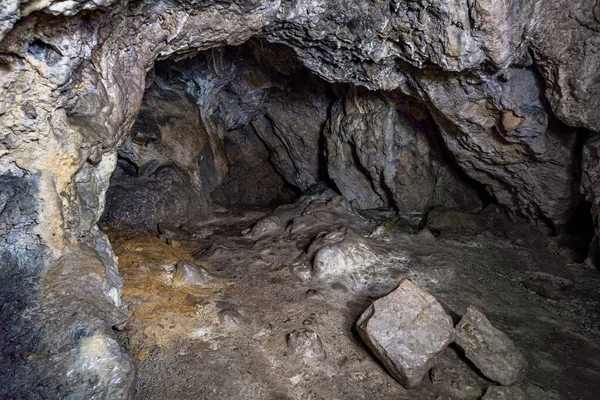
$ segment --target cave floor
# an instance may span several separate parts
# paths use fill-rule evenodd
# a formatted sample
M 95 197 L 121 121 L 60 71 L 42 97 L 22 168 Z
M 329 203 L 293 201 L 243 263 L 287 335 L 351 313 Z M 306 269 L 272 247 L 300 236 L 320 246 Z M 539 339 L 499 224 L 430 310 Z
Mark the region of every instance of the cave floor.
M 525 377 L 518 383 L 532 399 L 596 399 L 600 389 L 600 273 L 586 264 L 567 264 L 558 256 L 551 254 L 547 247 L 524 246 L 517 240 L 484 232 L 479 234 L 442 233 L 436 238 L 428 231 L 416 232 L 393 221 L 372 215 L 368 218 L 331 200 L 308 198 L 282 210 L 278 221 L 290 221 L 285 230 L 267 229 L 258 236 L 255 231 L 241 234 L 263 217 L 267 211 L 255 210 L 216 213 L 212 219 L 200 225 L 168 230 L 160 236 L 114 227 L 108 230 L 125 282 L 123 297 L 131 320 L 118 335 L 124 346 L 134 355 L 138 366 L 137 399 L 479 399 L 491 383 L 476 373 L 455 348 L 449 346 L 438 360 L 437 370 L 443 378 L 434 385 L 427 376 L 418 388 L 408 391 L 393 380 L 364 346 L 354 329 L 354 322 L 372 300 L 385 294 L 404 278 L 409 278 L 436 296 L 456 322 L 471 303 L 484 311 L 494 326 L 504 331 L 519 347 L 530 363 Z M 349 228 L 370 242 L 379 254 L 380 265 L 354 276 L 356 284 L 320 281 L 310 276 L 310 268 L 300 262 L 305 251 L 319 233 Z M 317 359 L 295 354 L 285 341 L 287 333 L 306 328 L 318 333 L 327 358 Z M 198 286 L 174 285 L 168 271 L 179 260 L 190 260 L 205 267 L 212 276 L 207 284 Z

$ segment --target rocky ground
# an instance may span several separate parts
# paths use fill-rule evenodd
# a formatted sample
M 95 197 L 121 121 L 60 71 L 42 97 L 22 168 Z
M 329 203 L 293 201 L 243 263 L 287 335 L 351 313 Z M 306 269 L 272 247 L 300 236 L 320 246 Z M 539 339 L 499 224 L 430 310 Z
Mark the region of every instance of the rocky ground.
M 517 382 L 530 399 L 595 399 L 600 391 L 600 276 L 595 268 L 575 261 L 553 240 L 548 241 L 527 226 L 508 225 L 491 206 L 476 216 L 438 210 L 431 213 L 421 230 L 389 210 L 356 211 L 340 197 L 327 192 L 310 196 L 271 211 L 258 209 L 216 210 L 212 219 L 202 225 L 178 227 L 161 226 L 156 234 L 139 233 L 117 225 L 105 226 L 119 260 L 119 269 L 125 280 L 123 295 L 131 321 L 117 334 L 123 346 L 134 355 L 138 366 L 137 399 L 479 399 L 493 383 L 482 376 L 453 344 L 444 350 L 429 375 L 414 390 L 406 390 L 392 378 L 364 344 L 354 328 L 358 318 L 372 301 L 385 295 L 406 277 L 435 296 L 457 324 L 471 304 L 485 313 L 493 325 L 508 335 L 529 362 L 525 376 Z M 182 274 L 188 265 L 196 274 Z

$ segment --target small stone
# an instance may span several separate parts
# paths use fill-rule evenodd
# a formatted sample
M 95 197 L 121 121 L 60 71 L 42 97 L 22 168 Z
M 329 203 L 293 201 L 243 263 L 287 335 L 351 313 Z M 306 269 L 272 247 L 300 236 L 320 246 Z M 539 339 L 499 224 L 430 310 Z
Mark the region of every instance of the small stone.
M 507 132 L 514 131 L 520 127 L 524 124 L 526 120 L 524 117 L 517 115 L 514 111 L 510 110 L 505 110 L 502 115 L 502 125 Z
M 456 342 L 463 350 L 467 358 L 488 378 L 503 385 L 508 386 L 515 382 L 521 373 L 527 366 L 526 359 L 510 339 L 501 331 L 493 327 L 483 313 L 473 306 L 470 306 L 456 328 Z
M 541 296 L 549 299 L 558 300 L 565 298 L 565 296 L 563 292 L 564 288 L 558 287 L 552 283 L 542 279 L 531 278 L 524 281 L 523 286 Z
M 289 268 L 291 273 L 295 276 L 302 282 L 306 283 L 311 280 L 312 274 L 311 268 L 309 264 L 300 260 L 299 260 L 291 264 Z
M 417 386 L 430 369 L 436 358 L 454 338 L 454 332 L 452 320 L 437 300 L 430 294 L 420 289 L 412 281 L 405 279 L 398 288 L 386 296 L 375 301 L 363 314 L 357 322 L 357 329 L 360 335 L 374 353 L 382 362 L 393 377 L 406 388 L 413 388 Z
M 175 248 L 180 248 L 182 243 L 176 240 L 171 238 L 167 238 L 166 243 L 171 246 Z
M 524 391 L 518 387 L 514 386 L 493 386 L 488 388 L 485 394 L 482 398 L 482 400 L 529 400 Z
M 226 309 L 219 311 L 219 319 L 221 324 L 232 326 L 239 326 L 245 323 L 245 319 L 237 310 L 233 309 Z
M 268 216 L 258 221 L 245 236 L 255 239 L 259 239 L 265 236 L 272 235 L 278 233 L 283 233 L 283 227 L 281 222 L 279 218 L 275 216 Z
M 309 362 L 324 361 L 327 357 L 321 340 L 316 332 L 306 328 L 299 328 L 288 333 L 286 339 L 288 348 L 296 355 Z
M 189 261 L 182 260 L 177 263 L 175 274 L 173 280 L 173 285 L 177 287 L 187 284 L 187 285 L 198 286 L 205 285 L 210 280 L 210 275 L 206 269 L 193 263 Z
M 442 233 L 461 234 L 476 234 L 486 230 L 479 217 L 469 213 L 437 206 L 430 210 L 426 218 L 426 227 L 434 234 Z
M 305 293 L 305 297 L 308 298 L 314 298 L 325 299 L 325 296 L 321 290 L 317 289 L 308 289 Z
M 32 119 L 36 119 L 38 115 L 35 107 L 33 102 L 32 101 L 28 101 L 22 106 L 22 110 L 26 117 Z
M 430 378 L 431 382 L 435 385 L 441 384 L 444 382 L 444 378 L 443 373 L 439 368 L 434 366 L 430 371 Z
M 373 270 L 372 266 L 381 261 L 375 250 L 369 241 L 349 229 L 344 232 L 333 232 L 326 235 L 320 240 L 324 245 L 316 251 L 312 261 L 312 276 L 321 283 L 340 283 L 350 290 L 359 291 L 369 287 L 373 280 Z

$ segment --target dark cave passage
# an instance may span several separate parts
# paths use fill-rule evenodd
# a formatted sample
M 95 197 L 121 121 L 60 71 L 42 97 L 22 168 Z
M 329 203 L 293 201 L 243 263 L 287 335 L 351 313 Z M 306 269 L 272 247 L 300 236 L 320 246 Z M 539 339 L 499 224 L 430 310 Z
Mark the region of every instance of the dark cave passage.
M 476 182 L 467 177 L 440 144 L 439 132 L 424 106 L 397 93 L 372 92 L 349 85 L 327 83 L 307 72 L 285 47 L 250 41 L 244 45 L 207 51 L 188 59 L 159 61 L 148 75 L 146 93 L 136 121 L 118 153 L 117 168 L 111 177 L 103 222 L 125 222 L 139 229 L 154 231 L 158 224 L 193 224 L 207 219 L 216 206 L 271 208 L 298 198 L 303 193 L 327 186 L 341 194 L 358 209 L 389 208 L 417 226 L 431 208 L 438 206 L 476 212 L 482 208 L 481 191 Z

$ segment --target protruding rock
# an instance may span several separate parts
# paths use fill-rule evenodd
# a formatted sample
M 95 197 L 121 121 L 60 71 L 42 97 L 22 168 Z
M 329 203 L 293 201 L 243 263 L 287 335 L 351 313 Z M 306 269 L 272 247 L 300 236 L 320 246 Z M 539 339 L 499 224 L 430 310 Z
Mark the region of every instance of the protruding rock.
M 382 362 L 393 377 L 407 388 L 413 388 L 418 385 L 431 367 L 436 357 L 454 338 L 453 323 L 440 304 L 432 295 L 422 290 L 409 280 L 404 280 L 399 287 L 388 295 L 374 302 L 363 314 L 357 322 L 357 329 L 360 335 L 374 353 Z
M 368 241 L 353 232 L 349 230 L 344 233 L 338 232 L 329 233 L 322 238 L 323 245 L 315 254 L 312 265 L 313 269 L 313 276 L 322 282 L 331 283 L 340 282 L 353 289 L 360 290 L 366 287 L 370 283 L 372 271 L 370 267 L 381 260 L 371 247 Z
M 304 328 L 300 328 L 292 331 L 287 334 L 286 339 L 288 348 L 297 356 L 308 362 L 316 362 L 325 360 L 327 357 L 320 338 L 317 333 L 309 329 Z
M 493 386 L 488 388 L 482 400 L 528 400 L 528 398 L 521 388 L 515 386 L 503 387 L 497 386 Z
M 259 239 L 265 236 L 270 235 L 274 233 L 279 232 L 283 233 L 283 227 L 281 222 L 279 218 L 275 216 L 267 216 L 256 223 L 246 235 L 247 236 L 253 239 Z
M 501 331 L 493 327 L 484 314 L 472 305 L 456 327 L 456 342 L 464 351 L 466 356 L 486 377 L 503 385 L 510 385 L 515 382 L 527 365 L 526 359 L 510 339 Z
M 482 204 L 476 192 L 446 166 L 437 152 L 434 136 L 426 122 L 417 120 L 413 114 L 423 118 L 423 111 L 417 107 L 405 107 L 397 103 L 409 104 L 397 98 L 391 98 L 361 89 L 351 90 L 346 97 L 332 105 L 331 114 L 324 131 L 328 153 L 327 162 L 328 174 L 342 194 L 357 208 L 394 207 L 403 215 L 420 217 L 431 205 L 441 205 L 467 210 L 478 209 Z
M 188 261 L 182 260 L 177 263 L 175 274 L 173 280 L 173 285 L 176 286 L 189 285 L 198 286 L 205 285 L 208 281 L 210 276 L 207 270 L 200 266 Z

